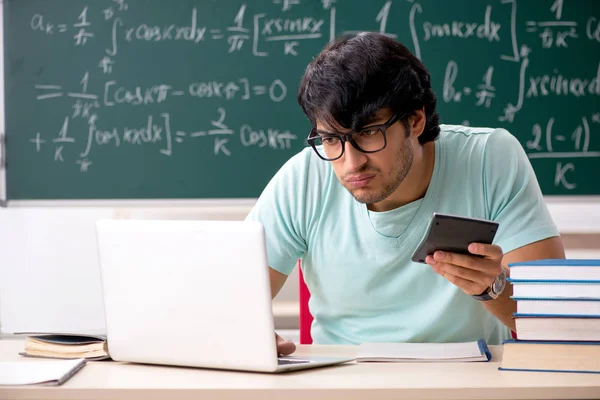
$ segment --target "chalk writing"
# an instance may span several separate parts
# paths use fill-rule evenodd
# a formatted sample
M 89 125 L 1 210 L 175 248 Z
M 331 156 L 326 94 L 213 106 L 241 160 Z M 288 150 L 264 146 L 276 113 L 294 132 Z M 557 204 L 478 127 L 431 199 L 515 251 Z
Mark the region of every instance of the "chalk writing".
M 533 97 L 555 95 L 569 96 L 570 95 L 577 97 L 589 95 L 596 96 L 600 95 L 600 64 L 599 62 L 595 77 L 589 78 L 570 77 L 562 75 L 555 67 L 552 74 L 548 74 L 540 76 L 529 76 L 529 85 L 526 96 L 528 98 Z
M 600 23 L 597 17 L 590 17 L 587 22 L 586 27 L 586 34 L 587 38 L 593 41 L 600 43 Z
M 499 33 L 501 25 L 491 19 L 492 5 L 487 5 L 483 23 L 473 22 L 452 21 L 451 23 L 435 24 L 429 21 L 423 22 L 424 41 L 430 41 L 432 38 L 455 37 L 466 39 L 473 37 L 474 38 L 484 39 L 490 42 L 496 41 L 500 41 Z
M 23 145 L 39 161 L 77 170 L 89 177 L 106 166 L 109 155 L 151 154 L 169 165 L 193 154 L 189 149 L 204 149 L 208 167 L 212 160 L 239 160 L 256 151 L 290 156 L 304 145 L 308 129 L 297 105 L 295 93 L 304 69 L 317 52 L 338 35 L 373 30 L 402 41 L 430 70 L 442 120 L 452 123 L 505 127 L 519 139 L 535 169 L 541 164 L 547 172 L 545 187 L 562 193 L 579 190 L 586 160 L 600 158 L 600 108 L 597 101 L 600 94 L 600 8 L 593 6 L 583 12 L 577 2 L 545 0 L 534 6 L 522 0 L 470 2 L 469 6 L 426 0 L 356 2 L 289 0 L 238 1 L 221 3 L 182 1 L 169 8 L 146 10 L 139 0 L 106 0 L 97 2 L 71 0 L 67 9 L 59 14 L 41 2 L 32 2 L 18 28 L 27 47 L 43 48 L 58 56 L 37 67 L 27 64 L 36 57 L 29 54 L 9 59 L 16 81 L 26 74 L 12 93 L 28 93 L 37 122 L 24 121 Z M 362 61 L 369 62 L 369 54 L 356 54 Z M 151 4 L 161 7 L 168 2 L 157 0 Z
M 600 113 L 595 113 L 589 117 L 584 115 L 571 133 L 567 132 L 556 132 L 555 127 L 556 117 L 549 118 L 544 127 L 537 123 L 533 126 L 532 132 L 533 138 L 526 143 L 526 148 L 533 151 L 529 153 L 529 159 L 560 159 L 595 158 L 600 157 L 600 151 L 590 151 L 592 134 L 590 120 L 592 124 L 600 124 Z M 568 190 L 572 190 L 576 188 L 577 184 L 567 180 L 566 174 L 575 171 L 576 167 L 574 162 L 570 162 L 558 161 L 556 167 L 554 185 L 563 187 Z

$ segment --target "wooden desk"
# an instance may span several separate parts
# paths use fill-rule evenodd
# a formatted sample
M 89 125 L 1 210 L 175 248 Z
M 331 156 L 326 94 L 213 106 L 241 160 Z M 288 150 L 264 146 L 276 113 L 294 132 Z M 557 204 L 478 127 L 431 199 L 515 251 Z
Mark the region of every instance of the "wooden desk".
M 189 368 L 154 366 L 112 362 L 91 362 L 61 387 L 0 387 L 0 399 L 198 399 L 202 398 L 219 399 L 296 399 L 309 400 L 321 398 L 334 399 L 502 399 L 565 399 L 570 398 L 585 399 L 600 398 L 600 374 L 536 373 L 498 371 L 502 347 L 492 346 L 493 361 L 486 363 L 408 364 L 392 363 L 352 364 L 279 374 L 246 373 Z M 355 356 L 357 348 L 352 346 L 300 346 L 297 355 Z M 22 348 L 23 341 L 0 340 L 0 361 L 24 359 L 16 353 Z

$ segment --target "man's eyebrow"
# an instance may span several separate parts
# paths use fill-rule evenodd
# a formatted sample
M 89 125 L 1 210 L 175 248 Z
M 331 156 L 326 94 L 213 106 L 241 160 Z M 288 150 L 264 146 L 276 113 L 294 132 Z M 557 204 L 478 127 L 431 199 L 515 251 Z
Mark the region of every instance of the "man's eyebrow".
M 359 130 L 375 126 L 378 126 L 385 125 L 386 121 L 387 120 L 382 120 L 381 118 L 375 117 L 374 118 L 365 123 L 360 126 Z M 347 132 L 331 131 L 322 130 L 317 128 L 315 128 L 315 132 L 320 135 L 322 136 L 331 135 L 345 135 L 351 132 L 351 130 L 347 130 Z
M 343 135 L 347 133 L 344 133 L 336 131 L 328 131 L 317 129 L 315 129 L 316 133 L 323 136 L 332 135 Z

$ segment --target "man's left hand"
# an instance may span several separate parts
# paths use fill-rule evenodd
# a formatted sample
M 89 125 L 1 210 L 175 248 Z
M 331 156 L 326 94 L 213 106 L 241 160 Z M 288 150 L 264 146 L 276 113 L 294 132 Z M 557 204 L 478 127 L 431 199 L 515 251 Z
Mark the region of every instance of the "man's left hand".
M 502 267 L 501 263 L 503 256 L 503 251 L 499 246 L 479 243 L 471 243 L 468 249 L 470 253 L 482 256 L 480 257 L 447 252 L 437 251 L 431 256 L 426 256 L 426 263 L 430 265 L 434 271 L 461 289 L 468 295 L 478 295 L 482 293 L 491 285 L 494 280 L 502 271 Z

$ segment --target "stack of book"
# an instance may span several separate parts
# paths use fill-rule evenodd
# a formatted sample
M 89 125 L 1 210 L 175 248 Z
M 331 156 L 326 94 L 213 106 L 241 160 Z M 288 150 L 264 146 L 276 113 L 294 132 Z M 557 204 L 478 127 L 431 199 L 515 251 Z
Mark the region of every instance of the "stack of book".
M 513 298 L 517 304 L 517 311 L 515 317 L 517 339 L 505 341 L 503 345 L 503 357 L 500 369 L 505 370 L 600 373 L 600 260 L 582 259 L 553 259 L 509 264 L 510 272 L 509 280 L 513 285 Z

